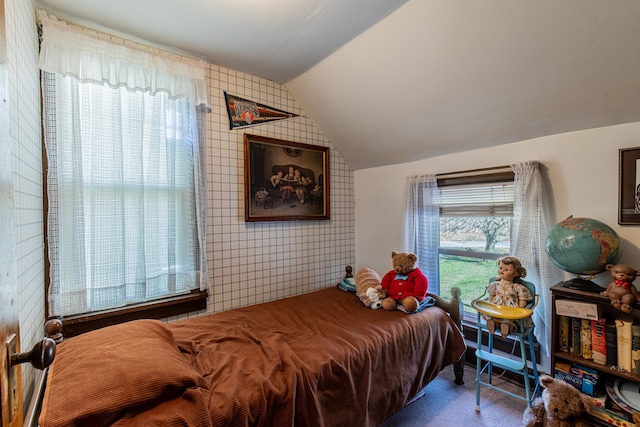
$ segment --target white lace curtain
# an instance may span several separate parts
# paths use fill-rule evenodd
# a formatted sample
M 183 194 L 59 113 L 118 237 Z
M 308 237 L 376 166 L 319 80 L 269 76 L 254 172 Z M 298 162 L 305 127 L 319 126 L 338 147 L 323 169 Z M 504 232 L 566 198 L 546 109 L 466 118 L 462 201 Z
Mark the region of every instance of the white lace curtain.
M 549 216 L 550 212 L 548 197 L 541 174 L 539 161 L 529 161 L 511 165 L 514 175 L 514 221 L 511 248 L 512 255 L 518 257 L 527 269 L 527 280 L 535 284 L 536 292 L 540 294 L 540 301 L 534 312 L 533 318 L 535 326 L 534 333 L 547 359 L 550 357 L 551 329 L 551 287 L 562 280 L 562 272 L 552 264 L 545 252 L 545 241 L 550 228 Z
M 59 20 L 39 9 L 38 17 L 42 30 L 41 50 L 38 67 L 44 71 L 73 77 L 84 83 L 90 82 L 107 85 L 113 88 L 125 87 L 131 90 L 139 90 L 153 94 L 162 91 L 168 93 L 171 98 L 187 97 L 193 105 L 208 104 L 207 86 L 205 76 L 206 62 L 189 58 L 74 25 Z
M 122 41 L 69 25 L 42 14 L 43 36 L 40 60 L 42 75 L 44 136 L 48 162 L 47 185 L 49 206 L 48 235 L 50 261 L 49 314 L 54 315 L 69 315 L 117 307 L 185 293 L 192 289 L 206 290 L 208 278 L 206 258 L 206 188 L 201 143 L 204 129 L 199 126 L 197 105 L 205 103 L 207 98 L 202 64 L 169 54 L 122 45 Z
M 404 236 L 404 251 L 415 253 L 418 257 L 418 266 L 429 279 L 429 291 L 439 295 L 439 270 L 438 266 L 439 258 L 438 252 L 439 244 L 439 212 L 440 204 L 436 176 L 432 175 L 408 176 L 405 187 L 405 213 Z

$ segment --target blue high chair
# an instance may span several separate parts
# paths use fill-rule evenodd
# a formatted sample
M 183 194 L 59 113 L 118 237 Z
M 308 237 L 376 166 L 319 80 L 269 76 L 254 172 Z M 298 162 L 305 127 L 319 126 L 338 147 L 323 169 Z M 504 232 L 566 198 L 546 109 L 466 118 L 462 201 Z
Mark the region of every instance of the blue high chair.
M 535 291 L 535 284 L 521 279 L 519 283 L 524 284 L 534 297 L 525 308 L 511 307 L 494 304 L 482 299 L 487 293 L 488 285 L 483 295 L 471 302 L 471 306 L 477 311 L 477 346 L 475 354 L 477 359 L 476 394 L 476 411 L 480 412 L 480 391 L 482 386 L 488 387 L 516 398 L 526 401 L 529 408 L 533 399 L 540 394 L 539 377 L 534 349 L 533 326 L 525 326 L 525 320 L 531 317 L 533 310 L 538 305 L 539 295 Z M 493 341 L 494 334 L 488 332 L 487 324 L 482 318 L 482 314 L 493 318 L 514 320 L 518 322 L 517 329 L 509 333 L 519 345 L 520 353 L 520 359 L 512 358 L 494 353 Z M 492 384 L 492 373 L 494 367 L 499 368 L 522 375 L 525 389 L 525 397 L 500 388 Z M 528 352 L 531 362 L 531 373 L 529 370 L 525 348 L 525 340 L 529 348 Z M 489 333 L 486 347 L 482 344 L 482 335 L 485 330 Z M 486 371 L 488 376 L 487 381 L 482 381 L 481 376 Z M 495 282 L 499 278 L 492 278 L 489 283 Z M 531 380 L 535 386 L 531 389 Z

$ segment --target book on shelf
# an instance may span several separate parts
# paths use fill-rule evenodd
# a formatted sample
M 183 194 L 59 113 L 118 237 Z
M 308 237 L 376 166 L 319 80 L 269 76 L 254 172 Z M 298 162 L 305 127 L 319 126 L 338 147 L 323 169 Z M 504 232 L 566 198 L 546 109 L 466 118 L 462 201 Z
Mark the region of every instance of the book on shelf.
M 581 319 L 581 331 L 580 336 L 581 356 L 585 359 L 592 359 L 592 339 L 591 324 L 591 320 L 587 319 Z
M 554 366 L 554 377 L 560 380 L 562 380 L 573 386 L 582 392 L 590 396 L 597 396 L 602 389 L 604 382 L 603 377 L 599 371 L 595 369 L 587 367 L 581 364 L 576 363 L 556 362 Z
M 632 372 L 632 328 L 633 318 L 626 316 L 620 316 L 615 319 L 617 341 L 618 367 L 627 372 Z
M 631 367 L 634 374 L 640 374 L 640 324 L 634 323 L 632 326 L 632 353 L 631 360 L 632 358 L 632 363 Z
M 571 317 L 570 320 L 571 327 L 570 332 L 571 337 L 570 342 L 570 352 L 577 356 L 581 356 L 581 319 L 576 317 Z
M 599 364 L 606 365 L 607 357 L 606 328 L 606 320 L 602 318 L 598 320 L 591 320 L 591 335 L 592 357 L 594 362 Z M 640 346 L 638 354 L 640 357 Z M 640 344 L 640 337 L 638 343 Z M 639 329 L 639 335 L 640 333 L 640 327 Z
M 562 315 L 558 315 L 558 344 L 560 352 L 568 352 L 587 360 L 591 360 L 595 363 L 605 366 L 617 367 L 623 371 L 640 375 L 640 322 L 635 322 L 633 317 L 622 313 L 616 318 L 607 318 L 603 316 L 596 320 L 592 320 Z
M 608 319 L 606 322 L 606 343 L 607 347 L 606 358 L 606 366 L 617 366 L 618 362 L 617 357 L 617 344 L 616 325 L 614 320 Z
M 561 315 L 558 317 L 559 325 L 559 345 L 560 351 L 565 352 L 569 352 L 570 342 L 570 316 Z

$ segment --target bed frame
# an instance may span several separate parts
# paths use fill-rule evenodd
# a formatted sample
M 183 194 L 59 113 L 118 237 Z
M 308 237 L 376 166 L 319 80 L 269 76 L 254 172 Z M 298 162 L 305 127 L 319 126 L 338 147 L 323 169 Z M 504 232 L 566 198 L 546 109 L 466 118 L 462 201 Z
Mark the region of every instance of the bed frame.
M 440 310 L 429 308 L 420 313 L 385 312 L 364 307 L 357 297 L 334 286 L 311 293 L 167 324 L 153 320 L 139 320 L 111 326 L 69 339 L 59 344 L 55 363 L 40 378 L 26 416 L 24 425 L 65 425 L 78 420 L 87 425 L 106 425 L 125 416 L 132 426 L 150 424 L 164 416 L 195 417 L 186 421 L 188 425 L 222 425 L 232 420 L 245 420 L 246 425 L 322 425 L 348 424 L 370 426 L 378 425 L 421 395 L 422 390 L 446 365 L 453 364 L 456 384 L 463 384 L 464 355 L 466 347 L 462 333 L 462 307 L 459 288 L 452 288 L 450 301 L 431 294 Z M 84 388 L 106 383 L 107 393 Z M 417 361 L 406 369 L 396 368 L 407 361 Z M 112 396 L 112 390 L 123 391 L 123 396 Z M 351 267 L 346 268 L 346 277 L 351 276 Z
M 463 304 L 461 298 L 461 290 L 457 287 L 453 287 L 451 290 L 451 300 L 446 300 L 435 294 L 427 294 L 435 298 L 435 305 L 441 308 L 448 313 L 464 337 L 462 323 L 464 312 Z M 458 385 L 463 385 L 464 383 L 463 377 L 464 371 L 465 358 L 463 354 L 460 360 L 454 363 L 453 367 L 454 373 L 454 383 Z

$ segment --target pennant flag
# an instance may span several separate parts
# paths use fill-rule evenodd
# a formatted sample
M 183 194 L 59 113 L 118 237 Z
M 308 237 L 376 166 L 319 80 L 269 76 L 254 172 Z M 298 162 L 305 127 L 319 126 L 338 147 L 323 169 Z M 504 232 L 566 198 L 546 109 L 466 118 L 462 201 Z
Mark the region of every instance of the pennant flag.
M 226 105 L 230 123 L 230 129 L 251 126 L 294 117 L 298 117 L 300 115 L 291 113 L 248 100 L 229 94 L 226 91 L 224 92 Z

